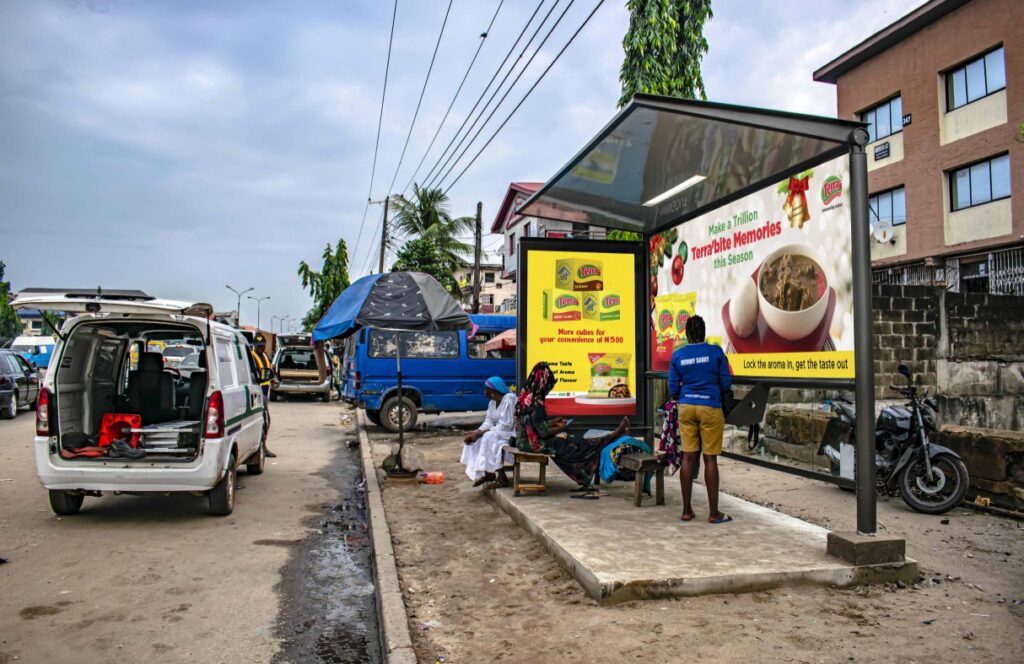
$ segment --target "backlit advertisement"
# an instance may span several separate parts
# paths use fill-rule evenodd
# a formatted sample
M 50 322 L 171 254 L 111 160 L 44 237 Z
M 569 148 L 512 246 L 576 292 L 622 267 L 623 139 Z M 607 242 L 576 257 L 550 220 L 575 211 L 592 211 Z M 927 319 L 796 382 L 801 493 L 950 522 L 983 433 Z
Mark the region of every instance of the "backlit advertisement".
M 817 166 L 659 234 L 649 239 L 651 292 L 651 353 L 653 370 L 667 371 L 672 352 L 686 343 L 684 330 L 687 319 L 696 314 L 705 319 L 707 342 L 722 345 L 736 376 L 817 379 L 848 379 L 854 376 L 853 303 L 848 159 L 844 156 Z
M 526 351 L 523 371 L 528 371 L 539 361 L 547 361 L 558 381 L 545 403 L 550 415 L 583 415 L 606 416 L 635 414 L 638 383 L 636 280 L 637 253 L 544 250 L 528 247 L 524 252 L 525 274 L 520 274 L 520 293 L 519 312 L 524 340 L 519 346 Z M 578 241 L 561 242 L 560 247 L 579 245 Z

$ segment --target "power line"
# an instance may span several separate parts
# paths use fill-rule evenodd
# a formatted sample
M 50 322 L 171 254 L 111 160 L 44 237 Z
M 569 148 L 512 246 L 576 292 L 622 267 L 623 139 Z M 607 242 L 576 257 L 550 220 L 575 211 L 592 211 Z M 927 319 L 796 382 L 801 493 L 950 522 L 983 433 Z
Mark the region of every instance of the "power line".
M 428 172 L 423 180 L 429 180 L 444 158 L 465 126 L 484 97 L 521 40 L 546 0 L 540 0 L 527 22 L 513 44 L 510 48 L 473 106 L 443 151 L 437 161 Z
M 487 117 L 470 140 L 444 173 L 435 180 L 435 184 L 440 185 L 456 167 L 458 163 L 465 155 L 490 121 L 527 70 L 562 20 L 571 8 L 575 0 L 570 0 L 568 4 L 551 27 L 529 59 Z
M 374 153 L 371 171 L 371 178 L 367 196 L 367 200 L 355 246 L 352 250 L 357 252 L 365 224 L 369 203 L 372 198 L 372 191 L 378 154 L 379 144 L 386 93 L 394 34 L 395 22 L 396 21 L 398 0 L 394 0 L 393 12 L 384 79 L 380 108 Z
M 481 35 L 479 44 L 459 85 L 441 121 L 424 154 L 409 181 L 403 189 L 403 195 L 408 191 L 420 169 L 425 161 L 461 92 L 466 81 L 489 34 L 499 12 L 503 4 L 504 0 L 500 0 L 492 18 L 485 31 Z
M 386 195 L 390 196 L 405 156 L 410 139 L 413 132 L 421 105 L 432 71 L 453 2 L 453 0 L 449 0 L 448 6 L 446 12 L 433 53 L 419 98 L 416 107 L 407 137 L 404 144 L 396 170 Z
M 450 190 L 461 178 L 479 157 L 518 110 L 537 86 L 589 22 L 596 12 L 603 4 L 605 0 L 599 0 L 597 4 L 573 35 L 557 54 L 552 61 L 519 102 L 467 165 L 452 182 L 447 186 Z
M 363 267 L 359 273 L 360 277 L 369 274 L 369 270 L 376 255 L 375 251 L 369 250 L 367 252 L 367 258 L 364 262 Z M 381 229 L 383 228 L 382 222 L 383 220 L 383 209 L 382 207 L 379 220 L 375 227 Z M 371 237 L 371 249 L 375 243 L 377 236 L 376 229 Z
M 463 155 L 465 150 L 456 158 L 456 153 L 462 147 L 469 135 L 477 126 L 480 120 L 526 53 L 558 5 L 561 0 L 556 0 L 522 49 L 511 68 L 507 71 L 501 81 L 491 94 L 484 106 L 443 164 L 438 171 L 439 173 L 451 164 L 448 169 L 448 173 Z M 522 75 L 539 51 L 539 46 L 528 63 L 520 70 L 515 80 L 505 92 L 503 97 L 490 113 L 494 113 Z M 549 31 L 540 45 L 544 43 L 572 5 L 575 0 L 569 0 L 568 4 Z M 428 186 L 435 186 L 440 184 L 442 179 L 436 172 L 433 178 Z

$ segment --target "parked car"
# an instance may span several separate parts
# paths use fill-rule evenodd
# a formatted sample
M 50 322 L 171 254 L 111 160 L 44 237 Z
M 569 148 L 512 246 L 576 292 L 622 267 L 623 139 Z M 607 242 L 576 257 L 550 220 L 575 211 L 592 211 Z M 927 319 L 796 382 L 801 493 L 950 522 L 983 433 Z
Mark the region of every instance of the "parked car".
M 39 391 L 39 379 L 35 368 L 21 354 L 9 349 L 0 350 L 0 417 L 7 419 L 12 419 L 17 416 L 20 409 L 24 406 L 34 409 L 37 403 Z
M 353 351 L 352 385 L 342 387 L 342 393 L 354 393 L 357 406 L 365 409 L 368 420 L 397 432 L 400 409 L 407 429 L 415 424 L 419 413 L 486 410 L 487 404 L 483 383 L 490 376 L 499 375 L 511 386 L 515 381 L 515 351 L 484 351 L 484 343 L 492 337 L 515 326 L 515 317 L 499 315 L 472 315 L 471 320 L 477 327 L 476 333 L 469 338 L 466 330 L 437 332 L 402 332 L 401 364 L 403 379 L 403 395 L 399 401 L 396 378 L 396 363 L 397 333 L 393 331 L 364 328 L 357 333 Z
M 169 345 L 164 348 L 162 352 L 162 356 L 165 366 L 172 368 L 177 368 L 187 356 L 194 354 L 197 350 L 195 346 L 178 344 L 179 345 Z
M 52 511 L 62 515 L 78 513 L 86 496 L 99 496 L 105 491 L 134 493 L 206 492 L 213 515 L 228 515 L 234 508 L 236 470 L 243 463 L 250 475 L 264 471 L 265 447 L 264 402 L 245 339 L 236 329 L 208 320 L 213 310 L 210 304 L 170 301 L 146 297 L 107 299 L 85 291 L 62 293 L 21 293 L 12 306 L 77 313 L 62 328 L 63 339 L 54 350 L 55 360 L 39 391 L 34 449 L 38 476 L 49 494 Z M 160 354 L 147 350 L 154 339 L 174 344 L 199 342 L 199 368 L 183 379 L 176 370 L 165 368 Z M 186 381 L 185 389 L 175 389 L 175 381 Z
M 278 349 L 271 364 L 278 379 L 271 387 L 271 398 L 276 400 L 292 394 L 310 394 L 318 396 L 325 402 L 330 401 L 333 389 L 332 378 L 333 367 L 327 360 L 322 344 L 312 345 L 310 334 L 282 334 L 277 337 Z
M 57 340 L 51 336 L 20 336 L 13 340 L 10 349 L 18 353 L 36 368 L 45 370 L 48 366 Z

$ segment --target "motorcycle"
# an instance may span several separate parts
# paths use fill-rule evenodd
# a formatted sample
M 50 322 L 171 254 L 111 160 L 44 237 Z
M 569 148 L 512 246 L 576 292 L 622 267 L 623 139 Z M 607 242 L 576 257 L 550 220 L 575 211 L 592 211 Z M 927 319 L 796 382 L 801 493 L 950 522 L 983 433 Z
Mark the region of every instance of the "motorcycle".
M 875 426 L 875 459 L 877 491 L 894 496 L 897 491 L 908 506 L 916 511 L 928 514 L 942 514 L 959 505 L 965 496 L 969 483 L 968 472 L 960 456 L 954 451 L 931 442 L 928 437 L 937 431 L 937 401 L 926 392 L 920 396 L 909 368 L 901 364 L 898 371 L 907 379 L 907 387 L 889 386 L 909 400 L 905 406 L 893 405 L 882 409 Z M 832 411 L 836 416 L 828 425 L 817 454 L 828 457 L 832 475 L 853 479 L 853 462 L 855 418 L 855 406 L 844 398 L 832 401 Z

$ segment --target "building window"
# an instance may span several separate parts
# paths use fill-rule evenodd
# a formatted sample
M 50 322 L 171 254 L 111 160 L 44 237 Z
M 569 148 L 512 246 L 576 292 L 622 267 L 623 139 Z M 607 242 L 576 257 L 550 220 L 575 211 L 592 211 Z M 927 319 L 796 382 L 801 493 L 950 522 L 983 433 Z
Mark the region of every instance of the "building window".
M 489 305 L 493 305 L 493 294 L 480 294 L 480 300 L 481 304 Z
M 860 120 L 868 124 L 869 142 L 873 142 L 902 131 L 902 109 L 901 96 L 897 96 L 861 113 Z
M 38 320 L 33 320 L 30 324 L 30 328 L 33 330 L 41 330 L 42 328 L 42 322 Z
M 484 272 L 484 283 L 490 284 L 495 282 L 495 272 Z
M 1001 46 L 965 64 L 945 73 L 947 105 L 948 112 L 1006 88 L 1004 50 Z
M 955 211 L 1010 197 L 1010 167 L 1009 156 L 1005 154 L 994 158 L 960 168 L 949 173 L 950 181 L 951 209 Z
M 531 237 L 531 225 L 529 221 L 524 224 L 524 228 L 523 237 Z
M 515 249 L 516 239 L 514 234 L 509 236 L 508 241 L 509 239 L 509 244 L 508 255 L 511 256 L 515 254 Z
M 906 224 L 905 188 L 901 186 L 897 188 L 870 196 L 869 200 L 870 216 L 869 222 L 888 221 L 894 226 Z

